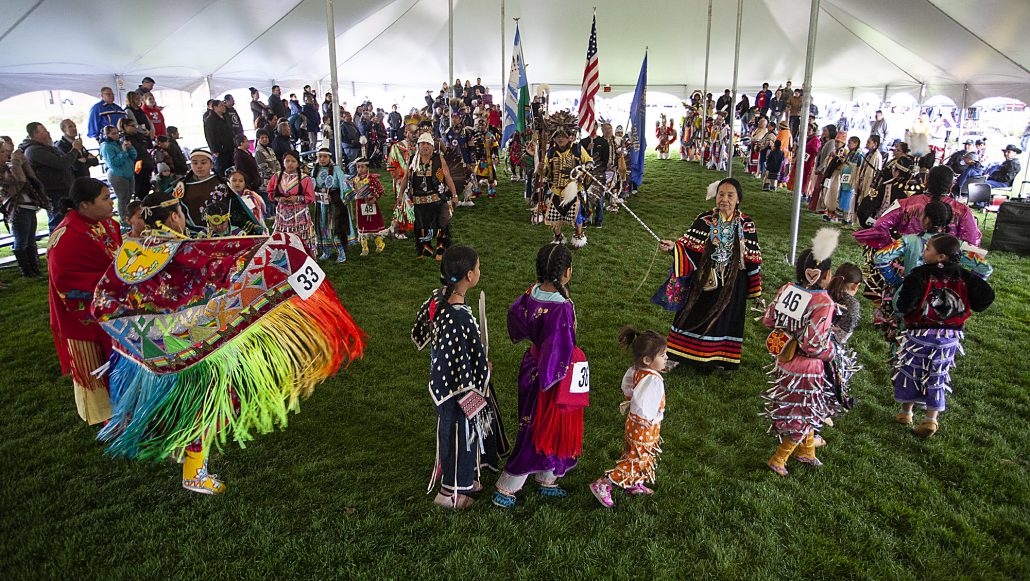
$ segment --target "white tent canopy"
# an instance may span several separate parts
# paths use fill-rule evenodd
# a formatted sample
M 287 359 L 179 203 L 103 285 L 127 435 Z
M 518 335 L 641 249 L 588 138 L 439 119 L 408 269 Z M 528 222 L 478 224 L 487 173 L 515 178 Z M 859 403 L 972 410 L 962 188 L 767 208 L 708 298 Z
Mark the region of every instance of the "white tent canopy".
M 264 93 L 272 83 L 294 86 L 325 81 L 329 77 L 325 0 L 135 0 L 130 4 L 109 0 L 5 0 L 0 16 L 0 99 L 33 90 L 64 89 L 94 94 L 101 85 L 121 85 L 132 90 L 144 75 L 155 77 L 159 88 L 194 90 L 208 81 L 212 93 L 254 84 Z M 845 99 L 868 91 L 878 95 L 904 93 L 946 96 L 959 104 L 987 97 L 1004 96 L 1030 102 L 1030 2 L 1022 0 L 822 0 L 812 90 Z M 560 88 L 580 85 L 592 6 L 596 4 L 601 81 L 621 92 L 633 87 L 646 45 L 650 47 L 649 89 L 683 95 L 701 86 L 704 72 L 706 0 L 607 1 L 503 0 L 507 20 L 502 40 L 501 0 L 454 0 L 454 71 L 461 79 L 481 77 L 486 85 L 501 85 L 502 49 L 510 56 L 515 17 L 519 17 L 529 81 Z M 338 73 L 343 90 L 351 84 L 434 89 L 448 77 L 448 0 L 349 0 L 336 2 Z M 804 68 L 809 2 L 800 0 L 744 0 L 740 87 L 749 90 L 767 81 L 774 87 L 789 78 L 800 86 Z M 731 85 L 736 3 L 718 0 L 714 6 L 709 89 L 716 93 Z

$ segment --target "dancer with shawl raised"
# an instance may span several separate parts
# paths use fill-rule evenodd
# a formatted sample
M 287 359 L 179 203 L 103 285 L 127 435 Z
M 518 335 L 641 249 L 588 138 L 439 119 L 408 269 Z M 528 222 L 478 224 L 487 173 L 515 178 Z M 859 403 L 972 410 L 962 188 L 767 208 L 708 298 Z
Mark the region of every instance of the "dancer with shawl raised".
M 110 455 L 149 460 L 171 457 L 183 460 L 182 485 L 189 491 L 213 495 L 226 490 L 221 480 L 207 471 L 207 456 L 212 448 L 221 449 L 230 439 L 243 445 L 253 438 L 253 432 L 265 433 L 286 425 L 289 411 L 299 411 L 300 399 L 310 396 L 316 385 L 335 373 L 343 362 L 362 355 L 363 334 L 337 299 L 335 292 L 298 237 L 280 232 L 271 236 L 188 240 L 183 234 L 186 223 L 179 198 L 156 192 L 142 202 L 147 228 L 141 238 L 127 240 L 117 251 L 115 262 L 97 284 L 92 310 L 103 329 L 114 341 L 114 352 L 108 365 L 114 415 L 98 437 L 110 443 L 107 450 Z

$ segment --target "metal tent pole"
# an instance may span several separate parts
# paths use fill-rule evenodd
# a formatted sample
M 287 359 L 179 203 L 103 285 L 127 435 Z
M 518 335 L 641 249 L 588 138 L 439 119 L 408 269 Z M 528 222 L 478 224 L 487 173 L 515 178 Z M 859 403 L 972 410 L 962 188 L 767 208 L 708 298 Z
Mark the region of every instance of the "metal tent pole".
M 735 141 L 734 137 L 735 119 L 735 109 L 737 105 L 737 91 L 741 34 L 743 4 L 743 0 L 738 0 L 735 44 L 734 63 L 732 87 L 731 109 L 728 116 L 730 121 L 730 142 L 729 161 L 727 171 L 727 177 L 732 177 L 733 173 L 733 165 L 735 157 Z
M 327 18 L 327 29 L 329 53 L 330 77 L 331 90 L 333 97 L 332 115 L 333 119 L 332 137 L 334 159 L 338 166 L 343 163 L 340 130 L 341 125 L 340 116 L 340 100 L 337 70 L 336 38 L 335 31 L 334 0 L 326 0 Z
M 791 242 L 789 258 L 789 264 L 794 264 L 796 260 L 803 184 L 804 180 L 804 161 L 801 155 L 804 151 L 804 144 L 807 139 L 807 127 L 809 123 L 810 109 L 812 98 L 812 76 L 813 72 L 820 0 L 811 0 L 811 6 L 807 44 L 805 73 L 803 86 L 804 94 L 801 121 L 799 129 L 800 134 L 795 154 L 795 180 L 791 234 Z M 801 167 L 797 167 L 800 161 Z
M 703 116 L 701 120 L 701 139 L 700 143 L 704 146 L 705 140 L 705 131 L 708 114 L 708 110 L 707 105 L 709 67 L 710 45 L 712 17 L 712 10 L 713 0 L 708 0 L 707 15 L 706 50 L 704 79 L 702 100 L 703 102 Z M 704 153 L 702 151 L 699 157 L 699 163 L 703 168 L 704 164 Z
M 506 88 L 506 81 L 505 44 L 506 41 L 505 36 L 506 31 L 505 14 L 505 0 L 501 0 L 501 8 L 500 12 L 501 22 L 501 33 L 500 37 L 501 51 L 501 59 L 500 94 L 505 94 Z M 503 97 L 501 100 L 501 104 L 503 107 Z
M 454 0 L 448 0 L 448 52 L 449 72 L 448 83 L 452 83 L 455 77 L 454 68 L 454 41 L 453 14 L 453 4 Z M 448 103 L 451 101 L 448 97 Z
M 957 143 L 961 145 L 964 135 L 965 130 L 964 117 L 965 117 L 968 104 L 968 84 L 963 85 L 963 90 L 961 106 L 958 116 L 958 128 Z

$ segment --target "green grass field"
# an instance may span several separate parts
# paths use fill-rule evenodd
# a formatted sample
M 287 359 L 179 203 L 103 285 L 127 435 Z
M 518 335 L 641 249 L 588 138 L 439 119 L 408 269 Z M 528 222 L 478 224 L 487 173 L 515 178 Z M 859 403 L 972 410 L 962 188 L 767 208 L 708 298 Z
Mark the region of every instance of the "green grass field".
M 620 495 L 613 511 L 601 508 L 586 485 L 615 463 L 622 446 L 619 381 L 629 362 L 614 337 L 626 322 L 667 333 L 672 315 L 650 304 L 649 298 L 668 272 L 669 258 L 659 254 L 648 274 L 656 245 L 626 212 L 608 216 L 603 230 L 589 230 L 589 245 L 576 252 L 571 292 L 577 306 L 579 342 L 591 361 L 594 391 L 587 413 L 585 454 L 563 483 L 573 494 L 561 502 L 539 498 L 529 484 L 520 507 L 509 513 L 493 507 L 484 493 L 470 510 L 455 514 L 436 508 L 425 491 L 433 461 L 435 417 L 427 391 L 428 353 L 417 353 L 408 337 L 415 310 L 439 280 L 436 263 L 415 261 L 411 241 L 390 241 L 385 253 L 326 267 L 345 305 L 370 336 L 365 357 L 319 388 L 285 430 L 215 454 L 210 465 L 230 487 L 222 497 L 204 497 L 181 490 L 177 465 L 111 460 L 75 413 L 70 379 L 60 377 L 48 323 L 46 284 L 4 273 L 0 407 L 1 568 L 7 578 L 527 578 L 756 578 L 981 579 L 1026 578 L 1030 573 L 1030 368 L 1023 359 L 1030 334 L 1030 260 L 1006 254 L 992 255 L 998 301 L 970 322 L 949 406 L 936 437 L 922 442 L 896 423 L 884 340 L 870 325 L 870 305 L 863 301 L 863 324 L 851 341 L 866 367 L 855 379 L 856 408 L 825 433 L 821 470 L 793 464 L 790 478 L 779 478 L 764 466 L 777 443 L 758 416 L 766 377 L 765 330 L 755 321 L 747 325 L 743 368 L 737 373 L 698 374 L 679 369 L 667 378 L 668 403 L 655 496 L 633 499 Z M 506 308 L 533 280 L 535 251 L 552 237 L 543 226 L 531 226 L 518 184 L 502 183 L 498 198 L 460 209 L 455 218 L 455 241 L 475 246 L 482 259 L 482 288 L 488 294 L 495 382 L 509 429 L 514 433 L 517 368 L 525 347 L 505 340 Z M 677 237 L 705 207 L 704 187 L 720 176 L 689 163 L 651 159 L 634 209 L 663 237 Z M 744 210 L 756 220 L 762 242 L 766 299 L 786 280 L 790 222 L 787 193 L 760 193 L 758 181 L 747 178 Z M 835 261 L 860 261 L 859 249 L 846 235 Z M 802 240 L 808 240 L 822 222 L 807 212 L 802 219 Z

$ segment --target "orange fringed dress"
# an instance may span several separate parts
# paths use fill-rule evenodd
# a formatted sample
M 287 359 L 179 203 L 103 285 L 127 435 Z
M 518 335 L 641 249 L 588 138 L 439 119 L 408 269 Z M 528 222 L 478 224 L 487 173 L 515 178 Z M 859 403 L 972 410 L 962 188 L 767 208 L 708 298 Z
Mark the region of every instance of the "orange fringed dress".
M 627 399 L 620 407 L 627 416 L 625 431 L 625 443 L 622 456 L 615 468 L 605 473 L 613 484 L 622 488 L 626 488 L 655 481 L 658 458 L 661 452 L 660 446 L 661 442 L 660 431 L 665 409 L 665 397 L 664 380 L 657 371 L 632 367 L 623 375 L 622 390 Z

